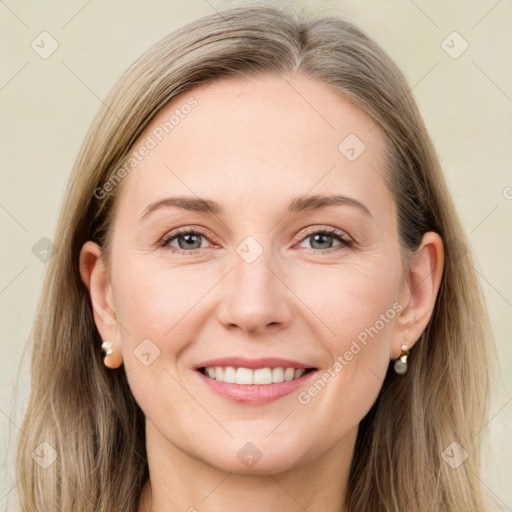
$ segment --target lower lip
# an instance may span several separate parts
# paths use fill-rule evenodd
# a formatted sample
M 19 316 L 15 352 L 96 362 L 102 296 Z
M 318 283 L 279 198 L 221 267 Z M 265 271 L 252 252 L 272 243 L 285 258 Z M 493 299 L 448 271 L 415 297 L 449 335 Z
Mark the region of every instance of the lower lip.
M 204 375 L 202 372 L 197 370 L 196 372 L 199 376 L 210 389 L 216 393 L 232 401 L 240 403 L 259 404 L 269 402 L 277 399 L 296 391 L 307 383 L 313 375 L 317 373 L 317 370 L 310 371 L 299 378 L 289 381 L 284 381 L 280 383 L 276 383 L 260 385 L 242 385 L 222 382 Z

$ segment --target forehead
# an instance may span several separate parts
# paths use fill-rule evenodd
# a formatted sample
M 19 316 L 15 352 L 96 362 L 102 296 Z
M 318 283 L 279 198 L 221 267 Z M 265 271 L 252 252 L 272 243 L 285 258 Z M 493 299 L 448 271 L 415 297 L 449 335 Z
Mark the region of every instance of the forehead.
M 346 192 L 361 196 L 384 188 L 384 137 L 371 118 L 345 98 L 321 82 L 305 77 L 286 78 L 277 76 L 267 76 L 255 79 L 223 79 L 182 92 L 158 112 L 137 140 L 130 152 L 135 155 L 132 168 L 122 184 L 124 200 L 132 206 L 143 208 L 149 202 L 169 193 L 215 197 L 219 201 L 248 206 L 252 201 L 260 206 L 269 202 L 270 198 L 286 202 L 289 198 L 308 193 Z

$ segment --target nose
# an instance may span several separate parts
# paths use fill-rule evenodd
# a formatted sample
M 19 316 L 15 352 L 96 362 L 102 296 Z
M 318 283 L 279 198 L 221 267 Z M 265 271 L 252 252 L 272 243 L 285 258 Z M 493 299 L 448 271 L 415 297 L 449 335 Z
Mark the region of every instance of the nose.
M 229 330 L 239 330 L 252 335 L 263 335 L 267 333 L 276 333 L 289 325 L 292 319 L 292 311 L 290 300 L 293 295 L 281 276 L 275 264 L 271 266 L 270 258 L 265 257 L 268 251 L 264 251 L 255 261 L 249 263 L 235 253 L 233 260 L 233 268 L 223 281 L 224 288 L 222 301 L 218 308 L 218 319 Z

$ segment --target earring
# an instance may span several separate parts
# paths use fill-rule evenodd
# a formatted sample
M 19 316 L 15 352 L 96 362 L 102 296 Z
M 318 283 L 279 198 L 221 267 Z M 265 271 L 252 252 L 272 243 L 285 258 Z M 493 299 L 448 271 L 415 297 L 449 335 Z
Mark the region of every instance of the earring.
M 103 361 L 105 366 L 109 368 L 114 369 L 118 368 L 122 363 L 122 356 L 119 350 L 114 355 L 113 347 L 113 343 L 106 341 L 102 343 L 101 348 L 105 355 Z M 113 356 L 109 358 L 107 356 Z
M 106 341 L 102 343 L 101 348 L 105 355 L 106 356 L 112 355 L 113 352 L 112 347 L 112 342 L 108 342 Z
M 409 352 L 408 346 L 404 344 L 404 345 L 401 346 L 401 352 L 399 358 L 395 361 L 394 366 L 394 371 L 398 374 L 402 375 L 406 373 L 408 368 L 407 359 Z

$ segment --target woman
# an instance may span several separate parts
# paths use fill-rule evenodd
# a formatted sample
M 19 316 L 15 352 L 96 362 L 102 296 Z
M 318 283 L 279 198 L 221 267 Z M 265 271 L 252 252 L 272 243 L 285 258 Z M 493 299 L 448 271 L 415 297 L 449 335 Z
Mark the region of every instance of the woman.
M 333 17 L 314 19 L 256 5 L 228 9 L 193 22 L 159 42 L 129 68 L 111 94 L 88 134 L 70 181 L 55 240 L 58 251 L 49 265 L 35 328 L 31 396 L 17 456 L 21 510 L 126 511 L 222 510 L 395 511 L 481 511 L 486 508 L 479 483 L 480 456 L 478 430 L 486 418 L 490 329 L 468 245 L 450 197 L 432 144 L 402 73 L 379 46 L 349 22 Z

